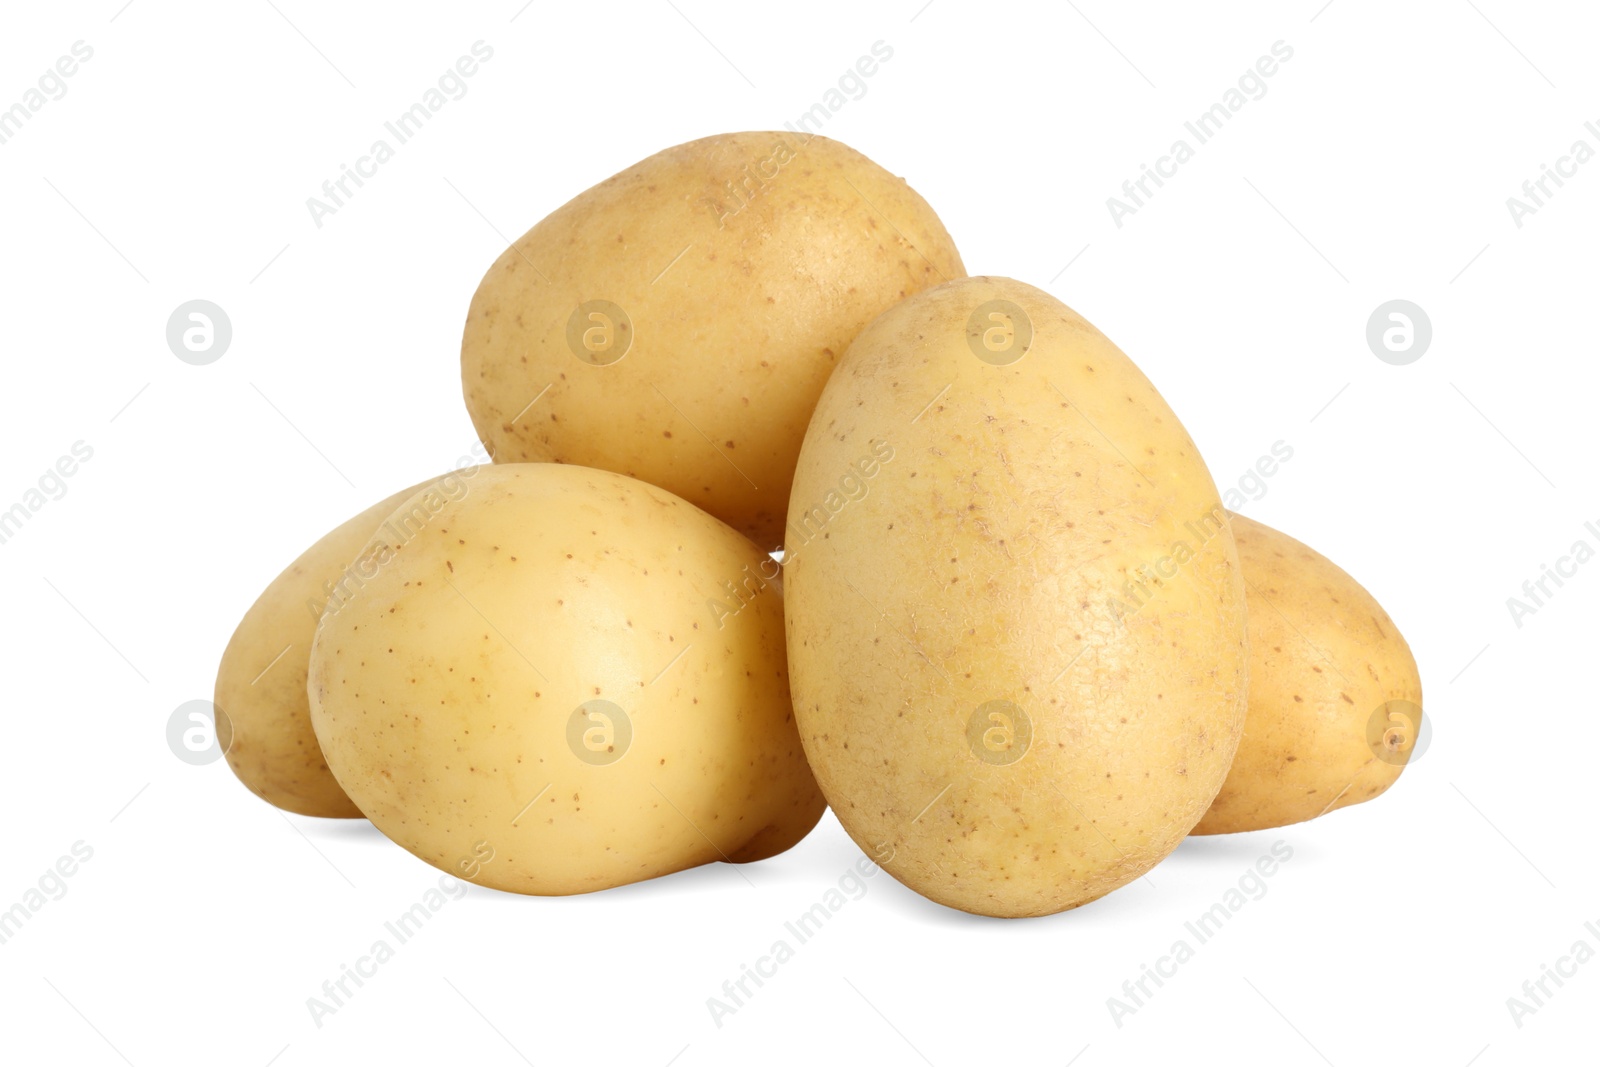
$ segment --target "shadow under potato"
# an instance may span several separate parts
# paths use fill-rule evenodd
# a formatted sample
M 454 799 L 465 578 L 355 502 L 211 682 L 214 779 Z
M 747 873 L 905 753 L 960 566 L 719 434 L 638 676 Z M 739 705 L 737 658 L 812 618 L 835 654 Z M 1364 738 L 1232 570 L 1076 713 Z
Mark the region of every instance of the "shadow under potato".
M 1232 834 L 1187 836 L 1173 852 L 1154 869 L 1157 873 L 1164 867 L 1193 869 L 1247 866 L 1263 856 L 1270 855 L 1273 844 L 1281 840 L 1293 847 L 1295 860 L 1316 858 L 1316 851 L 1282 827 Z
M 1095 921 L 1113 920 L 1147 908 L 1149 901 L 1139 899 L 1155 891 L 1163 873 L 1221 871 L 1250 866 L 1280 840 L 1289 840 L 1297 858 L 1314 858 L 1316 852 L 1278 828 L 1237 834 L 1187 837 L 1169 856 L 1139 880 L 1081 907 L 1015 924 L 1009 920 L 965 912 L 935 902 L 908 888 L 881 869 L 864 881 L 867 891 L 849 901 L 851 910 L 865 905 L 868 898 L 885 902 L 881 906 L 914 922 L 959 929 L 1015 925 L 1020 928 L 1046 922 L 1067 923 L 1084 921 L 1081 911 L 1092 907 Z M 749 890 L 746 879 L 760 884 L 779 874 L 781 883 L 816 883 L 818 895 L 833 886 L 836 875 L 864 856 L 836 826 L 833 834 L 822 834 L 809 848 L 797 847 L 785 863 L 778 857 L 756 864 L 709 863 L 660 877 L 575 896 L 584 899 L 603 897 L 612 901 L 670 899 L 727 889 Z M 295 826 L 315 842 L 397 848 L 367 819 L 326 819 L 293 816 Z M 574 897 L 540 897 L 491 889 L 462 878 L 463 883 L 484 891 L 471 894 L 475 900 L 526 907 L 530 901 L 560 902 Z
M 324 818 L 290 815 L 294 825 L 312 841 L 324 841 L 346 843 L 376 843 L 391 844 L 376 826 L 366 819 Z

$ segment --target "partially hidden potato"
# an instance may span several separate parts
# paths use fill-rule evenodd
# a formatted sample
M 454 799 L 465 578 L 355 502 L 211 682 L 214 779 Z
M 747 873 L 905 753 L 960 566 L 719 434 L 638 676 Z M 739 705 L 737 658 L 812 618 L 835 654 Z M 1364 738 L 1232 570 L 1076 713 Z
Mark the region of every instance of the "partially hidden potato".
M 1171 851 L 1205 812 L 1228 771 L 1245 713 L 1244 585 L 1214 482 L 1181 423 L 1138 368 L 1099 331 L 1047 293 L 1009 279 L 979 277 L 951 282 L 910 298 L 881 316 L 856 339 L 825 390 L 807 433 L 791 500 L 785 582 L 792 689 L 802 740 L 822 790 L 848 833 L 900 881 L 940 904 L 992 916 L 1042 915 L 1082 905 L 1138 877 Z
M 866 323 L 905 296 L 965 273 L 959 255 L 933 209 L 905 183 L 856 151 L 826 137 L 755 131 L 711 137 L 662 151 L 587 190 L 534 226 L 492 264 L 469 304 L 461 357 L 464 397 L 473 423 L 496 461 L 555 461 L 613 470 L 659 485 L 727 522 L 767 550 L 779 546 L 797 453 L 812 409 L 839 356 Z
M 332 595 L 352 580 L 345 572 L 386 516 L 427 482 L 388 497 L 338 526 L 301 554 L 270 583 L 246 613 L 230 639 L 219 666 L 214 695 L 218 742 L 235 774 L 252 791 L 279 808 L 304 815 L 355 818 L 362 814 L 345 794 L 328 769 L 311 726 L 306 691 L 307 665 L 319 615 Z
M 812 828 L 825 808 L 797 736 L 789 701 L 779 586 L 773 561 L 736 531 L 662 489 L 613 473 L 566 464 L 503 464 L 479 469 L 468 494 L 417 524 L 401 524 L 408 501 L 382 529 L 398 530 L 375 576 L 320 624 L 308 678 L 312 721 L 334 776 L 379 829 L 419 858 L 474 883 L 527 894 L 558 895 L 605 889 L 716 860 L 756 860 L 788 849 Z
M 1230 517 L 1247 590 L 1249 653 L 1249 698 L 1244 732 L 1230 771 L 1209 811 L 1195 828 L 1194 834 L 1217 834 L 1284 826 L 1370 799 L 1390 787 L 1415 752 L 1422 721 L 1420 676 L 1409 646 L 1388 614 L 1360 584 L 1326 557 L 1281 532 L 1238 514 Z

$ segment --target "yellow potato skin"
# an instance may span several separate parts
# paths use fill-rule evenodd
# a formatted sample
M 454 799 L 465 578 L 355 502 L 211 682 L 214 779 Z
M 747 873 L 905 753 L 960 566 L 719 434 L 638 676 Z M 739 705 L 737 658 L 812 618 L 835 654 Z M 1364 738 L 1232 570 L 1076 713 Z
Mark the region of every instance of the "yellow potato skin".
M 328 769 L 312 728 L 306 694 L 307 667 L 318 618 L 309 605 L 322 605 L 329 598 L 324 583 L 337 582 L 386 516 L 427 482 L 418 484 L 382 500 L 329 532 L 292 562 L 264 590 L 241 620 L 221 656 L 213 702 L 224 713 L 217 718 L 218 739 L 235 774 L 248 788 L 273 805 L 298 814 L 335 818 L 360 818 L 362 813 L 342 790 Z
M 1292 537 L 1241 515 L 1232 515 L 1232 526 L 1246 583 L 1250 656 L 1248 711 L 1243 735 L 1231 770 L 1209 811 L 1194 829 L 1195 834 L 1231 833 L 1289 825 L 1374 798 L 1395 782 L 1413 751 L 1416 737 L 1408 729 L 1392 760 L 1377 757 L 1369 743 L 1369 722 L 1388 701 L 1403 700 L 1421 709 L 1421 680 L 1410 648 L 1391 618 L 1365 588 L 1333 562 Z
M 408 539 L 395 538 L 383 567 L 339 612 L 325 615 L 314 646 L 309 681 L 312 720 L 334 775 L 379 830 L 426 862 L 478 884 L 525 894 L 558 895 L 605 889 L 721 859 L 752 860 L 788 849 L 815 825 L 825 807 L 802 752 L 789 703 L 780 587 L 751 582 L 737 602 L 724 582 L 740 585 L 769 558 L 736 531 L 662 489 L 609 472 L 554 464 L 505 464 L 482 468 L 461 500 L 439 502 Z M 614 763 L 588 763 L 567 738 L 573 711 L 592 699 L 611 701 L 627 714 L 633 736 Z
M 461 347 L 465 402 L 479 435 L 497 461 L 555 461 L 613 470 L 659 485 L 732 525 L 765 549 L 778 547 L 798 451 L 812 408 L 839 356 L 868 321 L 906 295 L 965 273 L 959 255 L 935 213 L 906 183 L 847 146 L 820 136 L 757 132 L 713 136 L 662 151 L 584 192 L 533 227 L 492 264 L 471 301 Z M 597 299 L 621 307 L 631 324 L 625 356 L 601 367 L 577 358 L 567 333 L 579 305 Z
M 1039 916 L 1082 905 L 1140 876 L 1174 848 L 1204 813 L 1228 771 L 1245 711 L 1244 588 L 1214 482 L 1182 425 L 1142 373 L 1103 334 L 1047 293 L 1013 280 L 981 277 L 952 282 L 905 300 L 857 337 L 821 398 L 805 441 L 791 501 L 790 528 L 809 520 L 809 541 L 792 532 L 785 574 L 791 681 L 802 740 L 824 794 L 852 838 L 909 888 L 950 907 L 991 916 Z M 1019 361 L 1000 367 L 976 358 L 973 311 L 994 298 L 1012 301 L 1032 324 L 1033 344 Z M 996 765 L 969 738 L 975 710 L 997 699 L 1014 703 L 1031 724 L 1031 743 L 997 746 L 1022 758 Z M 1157 582 L 1141 574 L 1190 540 L 1187 561 Z M 876 447 L 877 465 L 853 466 Z M 866 488 L 841 480 L 853 468 Z M 1204 519 L 1209 535 L 1189 529 Z

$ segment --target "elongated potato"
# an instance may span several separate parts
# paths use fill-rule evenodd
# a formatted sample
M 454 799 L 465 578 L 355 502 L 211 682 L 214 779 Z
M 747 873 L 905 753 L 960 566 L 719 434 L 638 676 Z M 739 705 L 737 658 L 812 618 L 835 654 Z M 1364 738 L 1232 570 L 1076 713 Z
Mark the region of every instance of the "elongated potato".
M 215 685 L 214 704 L 224 712 L 217 717 L 218 740 L 235 775 L 254 792 L 279 808 L 304 815 L 358 819 L 362 814 L 330 774 L 311 725 L 306 693 L 307 664 L 318 619 L 329 598 L 354 579 L 345 572 L 386 516 L 428 482 L 418 484 L 376 503 L 331 531 L 291 562 L 263 591 L 239 623 L 222 656 Z
M 478 433 L 498 461 L 558 461 L 618 471 L 654 483 L 717 516 L 769 550 L 780 544 L 793 470 L 809 416 L 835 362 L 861 328 L 898 299 L 965 272 L 954 245 L 934 212 L 907 184 L 848 147 L 824 137 L 759 131 L 710 137 L 665 150 L 592 187 L 535 225 L 491 266 L 470 302 L 461 355 L 465 401 Z
M 1413 754 L 1422 724 L 1420 676 L 1409 646 L 1388 614 L 1360 584 L 1327 558 L 1289 536 L 1241 515 L 1232 515 L 1232 526 L 1246 583 L 1250 656 L 1248 711 L 1243 735 L 1230 772 L 1210 809 L 1194 830 L 1195 834 L 1227 833 L 1283 826 L 1374 798 L 1394 783 Z
M 993 916 L 1041 915 L 1084 904 L 1140 876 L 1174 848 L 1208 808 L 1233 758 L 1245 711 L 1244 589 L 1215 484 L 1180 422 L 1137 367 L 1095 328 L 1047 293 L 1007 278 L 958 280 L 907 299 L 860 334 L 826 388 L 807 434 L 791 501 L 785 582 L 792 685 L 803 743 L 824 793 L 850 836 L 904 883 L 941 904 Z
M 313 650 L 309 681 L 312 720 L 334 776 L 380 830 L 425 861 L 482 885 L 528 894 L 559 895 L 609 888 L 720 859 L 744 861 L 783 852 L 813 827 L 825 806 L 802 752 L 790 708 L 776 564 L 738 532 L 664 490 L 613 473 L 556 464 L 503 464 L 481 469 L 468 497 L 406 523 L 415 501 L 404 502 L 383 529 L 400 529 L 379 572 L 336 612 L 325 613 Z

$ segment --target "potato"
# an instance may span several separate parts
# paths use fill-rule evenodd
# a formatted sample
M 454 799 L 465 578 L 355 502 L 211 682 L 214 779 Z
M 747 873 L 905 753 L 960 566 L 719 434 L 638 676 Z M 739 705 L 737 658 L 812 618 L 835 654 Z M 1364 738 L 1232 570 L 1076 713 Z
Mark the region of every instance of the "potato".
M 1195 828 L 1194 834 L 1217 834 L 1284 826 L 1370 799 L 1391 786 L 1413 754 L 1422 722 L 1420 677 L 1409 646 L 1388 614 L 1362 586 L 1327 558 L 1285 534 L 1241 515 L 1231 516 L 1247 593 L 1250 683 L 1245 729 L 1232 767 L 1209 811 Z
M 825 806 L 803 755 L 790 707 L 777 565 L 738 532 L 664 490 L 611 472 L 553 464 L 506 464 L 481 469 L 468 496 L 434 511 L 403 502 L 386 528 L 408 531 L 380 552 L 383 566 L 338 613 L 325 614 L 312 653 L 309 682 L 312 721 L 334 776 L 380 830 L 425 861 L 478 884 L 523 893 L 558 896 L 613 887 L 713 861 L 759 859 L 788 849 L 816 824 Z
M 951 239 L 929 206 L 903 181 L 837 141 L 786 133 L 740 133 L 707 138 L 663 151 L 592 187 L 538 223 L 490 266 L 470 304 L 462 345 L 462 383 L 471 421 L 497 461 L 556 461 L 613 470 L 660 486 L 719 517 L 768 550 L 780 545 L 791 480 L 808 417 L 839 355 L 868 322 L 899 299 L 965 272 Z
M 311 725 L 306 692 L 307 664 L 318 619 L 334 587 L 351 581 L 343 573 L 387 515 L 428 482 L 418 484 L 385 499 L 343 523 L 306 550 L 272 581 L 242 618 L 224 651 L 216 679 L 214 704 L 223 711 L 216 719 L 218 739 L 234 772 L 247 787 L 278 808 L 305 815 L 356 819 L 362 816 L 328 770 Z
M 828 384 L 806 436 L 790 506 L 791 539 L 785 577 L 792 689 L 802 740 L 822 790 L 850 836 L 910 888 L 950 907 L 993 916 L 1041 915 L 1082 905 L 1140 876 L 1174 848 L 1208 808 L 1232 760 L 1245 712 L 1244 588 L 1214 481 L 1178 419 L 1135 365 L 1090 324 L 1045 292 L 1013 280 L 981 277 L 951 282 L 905 300 L 862 331 Z

